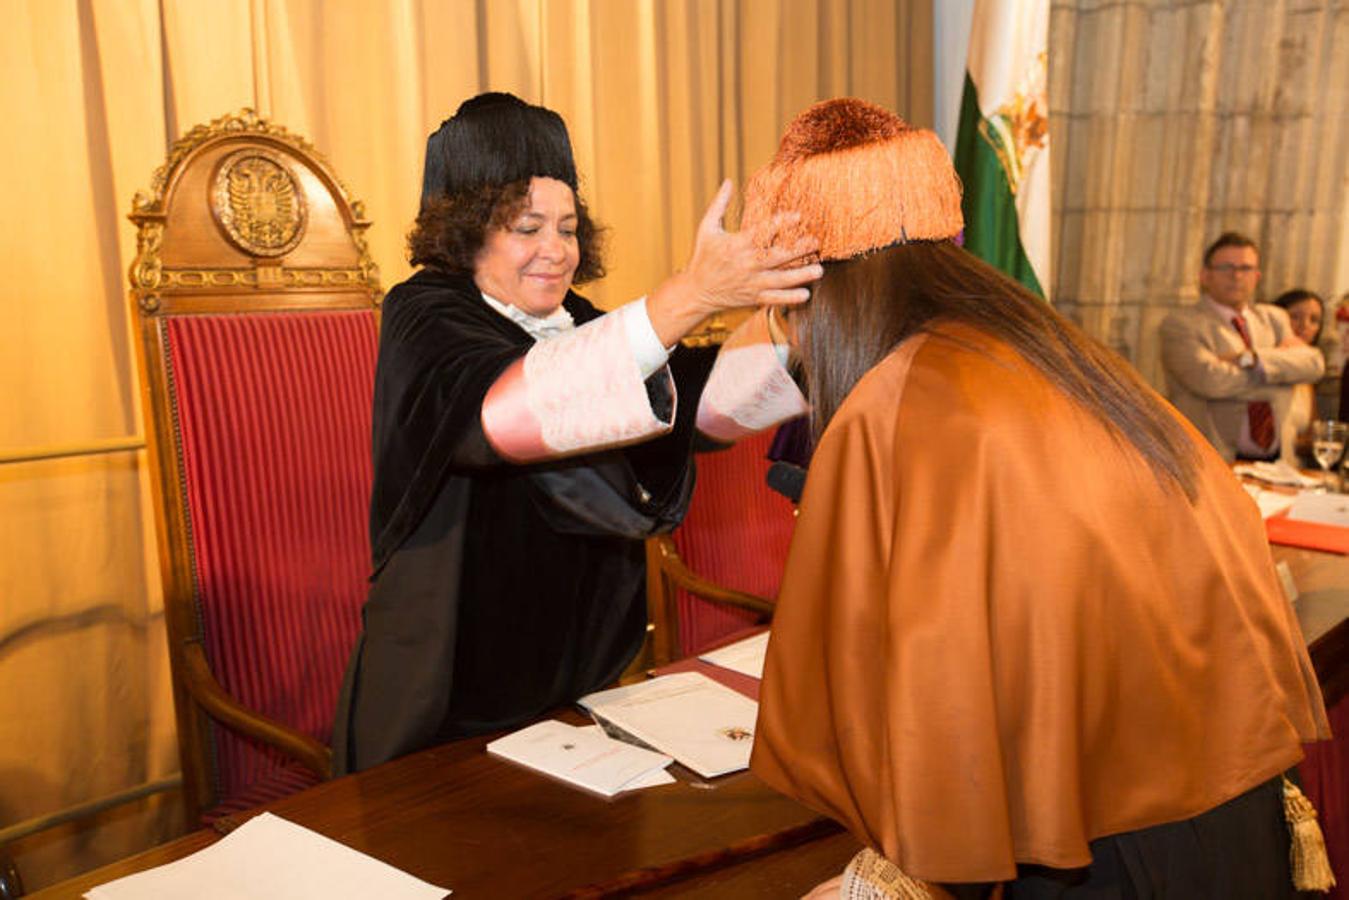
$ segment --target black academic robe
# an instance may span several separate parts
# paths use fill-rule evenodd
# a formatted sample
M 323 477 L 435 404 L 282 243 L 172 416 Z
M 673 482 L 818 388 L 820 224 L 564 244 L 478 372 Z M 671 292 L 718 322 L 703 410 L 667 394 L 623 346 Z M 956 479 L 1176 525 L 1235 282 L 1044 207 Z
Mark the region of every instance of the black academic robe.
M 374 477 L 370 521 L 374 573 L 359 638 L 339 701 L 333 739 L 335 772 L 356 771 L 447 739 L 513 727 L 614 680 L 641 647 L 645 629 L 643 537 L 673 528 L 685 513 L 693 484 L 692 446 L 698 397 L 711 365 L 711 354 L 678 349 L 670 356 L 678 403 L 660 372 L 646 383 L 656 413 L 675 408 L 673 432 L 643 444 L 525 466 L 512 464 L 493 451 L 479 421 L 483 399 L 493 382 L 534 344 L 527 332 L 486 305 L 471 279 L 424 270 L 390 291 L 384 303 L 373 413 Z M 602 314 L 582 298 L 571 292 L 563 303 L 579 326 Z

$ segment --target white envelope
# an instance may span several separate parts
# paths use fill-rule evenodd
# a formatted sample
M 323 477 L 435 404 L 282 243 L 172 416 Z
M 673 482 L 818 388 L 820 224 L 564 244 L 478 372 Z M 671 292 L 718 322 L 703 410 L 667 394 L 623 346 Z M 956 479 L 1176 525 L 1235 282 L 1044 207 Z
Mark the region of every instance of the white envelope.
M 663 770 L 671 761 L 670 757 L 615 740 L 588 728 L 578 728 L 559 721 L 544 721 L 493 741 L 487 745 L 488 752 L 610 798 L 631 783 L 642 781 L 655 772 Z
M 624 688 L 621 694 L 596 700 L 595 695 L 585 698 L 592 714 L 601 724 L 612 726 L 669 755 L 704 777 L 711 777 L 748 768 L 758 708 L 757 703 L 699 673 L 688 672 L 664 676 Z
M 647 788 L 676 783 L 676 778 L 665 768 L 660 768 L 638 777 L 623 785 L 621 792 L 626 793 Z M 593 733 L 600 736 L 605 736 L 602 728 L 598 724 L 588 726 L 579 726 L 577 730 Z

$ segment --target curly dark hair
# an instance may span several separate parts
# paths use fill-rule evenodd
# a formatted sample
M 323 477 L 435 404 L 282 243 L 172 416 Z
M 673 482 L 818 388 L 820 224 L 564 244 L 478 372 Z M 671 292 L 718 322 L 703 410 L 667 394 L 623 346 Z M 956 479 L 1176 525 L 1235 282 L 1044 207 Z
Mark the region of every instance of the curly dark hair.
M 409 259 L 414 266 L 425 266 L 456 274 L 473 275 L 477 255 L 482 248 L 488 231 L 493 228 L 505 228 L 528 204 L 530 181 L 523 180 L 501 185 L 485 185 L 460 193 L 432 198 L 423 204 L 408 238 Z M 593 221 L 584 202 L 579 195 L 574 195 L 577 217 L 577 237 L 580 258 L 572 282 L 579 285 L 599 279 L 605 274 L 602 258 L 602 228 Z

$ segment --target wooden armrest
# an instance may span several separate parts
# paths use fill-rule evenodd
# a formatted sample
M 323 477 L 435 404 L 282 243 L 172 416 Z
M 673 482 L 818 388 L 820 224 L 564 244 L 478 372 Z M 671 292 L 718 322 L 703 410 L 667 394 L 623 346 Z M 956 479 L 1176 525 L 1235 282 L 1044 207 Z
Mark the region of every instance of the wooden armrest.
M 718 585 L 692 572 L 683 562 L 671 538 L 662 535 L 650 539 L 657 550 L 655 555 L 662 574 L 688 592 L 712 602 L 738 607 L 771 617 L 775 604 L 766 598 Z
M 211 670 L 202 645 L 194 641 L 183 645 L 184 679 L 187 689 L 197 703 L 210 715 L 224 725 L 279 749 L 300 762 L 324 780 L 332 777 L 332 755 L 330 749 L 311 737 L 246 707 L 230 695 L 218 681 Z

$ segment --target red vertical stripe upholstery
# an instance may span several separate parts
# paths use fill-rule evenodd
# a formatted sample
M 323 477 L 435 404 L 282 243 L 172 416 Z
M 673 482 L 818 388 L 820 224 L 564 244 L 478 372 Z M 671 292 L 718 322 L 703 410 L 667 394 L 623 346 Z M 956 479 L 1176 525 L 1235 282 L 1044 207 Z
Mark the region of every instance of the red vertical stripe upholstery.
M 335 705 L 348 656 L 357 634 L 369 569 L 367 511 L 371 481 L 370 424 L 377 332 L 372 311 L 333 312 L 179 317 L 167 321 L 167 339 L 189 521 L 197 604 L 208 658 L 221 684 L 242 703 L 327 743 Z M 221 801 L 276 773 L 285 763 L 280 755 L 215 726 L 213 737 Z
M 714 583 L 771 599 L 776 597 L 794 524 L 793 504 L 767 487 L 765 478 L 771 462 L 765 457 L 772 440 L 771 430 L 748 438 L 725 450 L 697 456 L 698 476 L 689 512 L 672 537 L 682 559 L 691 570 Z M 753 613 L 712 604 L 680 590 L 678 600 L 683 654 L 694 654 L 718 638 L 742 629 L 756 618 Z
M 1345 696 L 1328 711 L 1334 740 L 1306 746 L 1307 756 L 1299 768 L 1304 790 L 1317 809 L 1331 865 L 1339 884 L 1326 895 L 1330 900 L 1349 900 L 1349 696 Z

